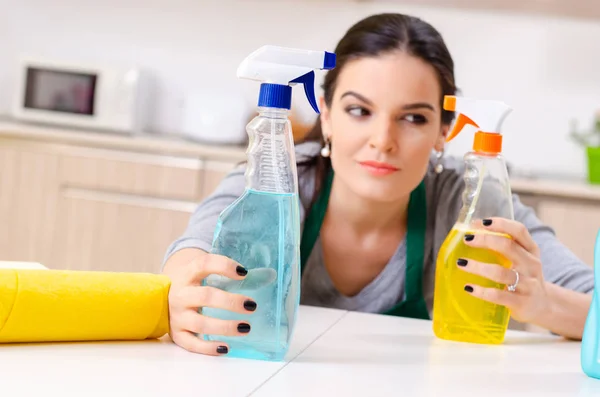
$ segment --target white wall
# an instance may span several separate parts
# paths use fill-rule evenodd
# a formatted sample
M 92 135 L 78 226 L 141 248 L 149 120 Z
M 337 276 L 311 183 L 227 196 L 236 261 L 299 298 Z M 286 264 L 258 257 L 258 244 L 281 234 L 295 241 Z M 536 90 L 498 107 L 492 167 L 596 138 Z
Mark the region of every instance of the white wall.
M 464 95 L 502 99 L 516 108 L 505 125 L 505 153 L 510 162 L 519 168 L 554 174 L 585 175 L 585 153 L 567 138 L 570 118 L 575 118 L 587 126 L 600 103 L 600 22 L 484 12 L 474 12 L 402 6 L 401 1 L 293 0 L 250 1 L 216 0 L 111 0 L 97 1 L 65 0 L 0 0 L 3 16 L 0 28 L 0 113 L 6 113 L 14 90 L 15 62 L 20 52 L 57 58 L 137 63 L 150 69 L 158 81 L 158 102 L 152 120 L 153 130 L 175 132 L 181 127 L 182 109 L 187 95 L 210 90 L 217 83 L 231 89 L 241 89 L 252 105 L 255 100 L 257 84 L 235 80 L 235 69 L 244 56 L 259 46 L 269 44 L 332 50 L 347 28 L 361 18 L 372 13 L 387 11 L 403 12 L 421 16 L 439 29 L 445 38 L 456 63 L 457 82 Z M 450 147 L 450 153 L 461 154 L 470 147 L 471 137 L 463 137 Z M 310 114 L 302 96 L 295 95 L 295 106 L 304 115 Z

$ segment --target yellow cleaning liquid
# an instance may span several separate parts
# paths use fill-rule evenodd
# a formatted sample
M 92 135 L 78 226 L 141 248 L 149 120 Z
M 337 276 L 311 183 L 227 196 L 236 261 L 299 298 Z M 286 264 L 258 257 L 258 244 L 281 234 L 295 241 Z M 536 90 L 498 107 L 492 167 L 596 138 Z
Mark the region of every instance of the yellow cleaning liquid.
M 471 247 L 465 244 L 464 239 L 465 234 L 497 234 L 509 239 L 510 236 L 473 228 L 463 224 L 457 223 L 450 232 L 440 249 L 437 260 L 436 269 L 435 292 L 433 311 L 433 329 L 436 336 L 442 339 L 474 343 L 493 344 L 499 344 L 503 342 L 510 315 L 509 309 L 504 306 L 491 303 L 473 296 L 463 288 L 467 285 L 504 289 L 505 285 L 497 283 L 483 277 L 466 272 L 456 264 L 459 258 L 474 260 L 486 263 L 496 264 L 509 268 L 511 264 L 504 256 L 491 250 Z

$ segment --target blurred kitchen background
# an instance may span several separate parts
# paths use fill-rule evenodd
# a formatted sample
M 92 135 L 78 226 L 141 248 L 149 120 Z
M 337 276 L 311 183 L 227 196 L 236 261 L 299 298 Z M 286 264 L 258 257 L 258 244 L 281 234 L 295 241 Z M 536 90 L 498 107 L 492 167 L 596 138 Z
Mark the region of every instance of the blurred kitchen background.
M 462 95 L 503 100 L 515 109 L 504 125 L 504 152 L 510 165 L 514 189 L 576 254 L 592 266 L 594 240 L 600 225 L 600 172 L 591 163 L 600 144 L 592 134 L 588 140 L 574 139 L 573 134 L 600 133 L 600 1 L 594 0 L 207 0 L 0 0 L 0 185 L 0 259 L 38 261 L 51 268 L 139 271 L 158 271 L 167 245 L 182 232 L 195 205 L 210 193 L 229 169 L 245 157 L 245 124 L 253 115 L 259 84 L 236 79 L 236 67 L 247 54 L 265 44 L 332 51 L 344 32 L 359 19 L 377 12 L 402 12 L 422 17 L 442 33 L 455 61 L 456 79 Z M 44 108 L 42 89 L 64 81 L 43 74 L 52 64 L 65 72 L 79 69 L 83 96 L 93 86 L 102 97 L 94 102 L 95 110 L 105 114 L 88 123 L 88 115 L 74 114 L 59 118 L 55 112 L 26 108 L 24 97 Z M 293 123 L 299 137 L 316 119 L 301 90 L 295 90 Z M 465 135 L 449 144 L 447 155 L 461 155 L 470 148 L 472 137 Z M 138 98 L 146 111 L 137 113 Z M 132 128 L 139 114 L 142 127 Z M 69 110 L 69 102 L 61 101 L 61 106 Z M 137 71 L 148 78 L 139 81 Z M 123 83 L 106 84 L 112 78 Z

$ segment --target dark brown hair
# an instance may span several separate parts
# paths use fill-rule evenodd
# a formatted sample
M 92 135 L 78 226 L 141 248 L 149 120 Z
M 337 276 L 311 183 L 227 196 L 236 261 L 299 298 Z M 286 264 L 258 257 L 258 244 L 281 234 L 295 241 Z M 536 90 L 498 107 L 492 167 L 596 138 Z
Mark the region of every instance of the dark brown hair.
M 348 30 L 335 49 L 336 58 L 336 67 L 327 73 L 322 86 L 327 106 L 331 106 L 338 77 L 347 62 L 364 57 L 374 57 L 395 51 L 404 51 L 411 55 L 419 58 L 432 66 L 436 71 L 441 88 L 440 106 L 442 105 L 444 95 L 454 95 L 456 91 L 453 60 L 439 32 L 429 24 L 418 18 L 406 15 L 386 13 L 370 16 L 358 22 Z M 315 193 L 313 199 L 318 195 L 323 179 L 331 167 L 331 160 L 318 155 L 300 164 L 311 167 L 316 167 Z M 324 142 L 320 121 L 318 119 L 314 126 L 302 141 L 319 141 L 323 146 Z M 454 116 L 453 112 L 442 110 L 442 123 L 446 125 L 451 123 Z

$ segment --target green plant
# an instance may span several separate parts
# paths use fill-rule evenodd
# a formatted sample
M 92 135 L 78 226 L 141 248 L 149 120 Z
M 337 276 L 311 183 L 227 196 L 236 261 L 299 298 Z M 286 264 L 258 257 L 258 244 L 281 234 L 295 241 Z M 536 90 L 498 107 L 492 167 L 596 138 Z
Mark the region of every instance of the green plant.
M 593 184 L 600 184 L 600 110 L 596 115 L 595 120 L 591 128 L 586 131 L 579 131 L 576 122 L 572 120 L 570 137 L 586 149 L 587 161 L 587 171 L 588 181 Z
M 598 111 L 595 118 L 591 128 L 587 130 L 579 130 L 577 123 L 574 119 L 571 123 L 571 130 L 570 135 L 573 140 L 585 148 L 590 147 L 600 147 L 600 111 Z

